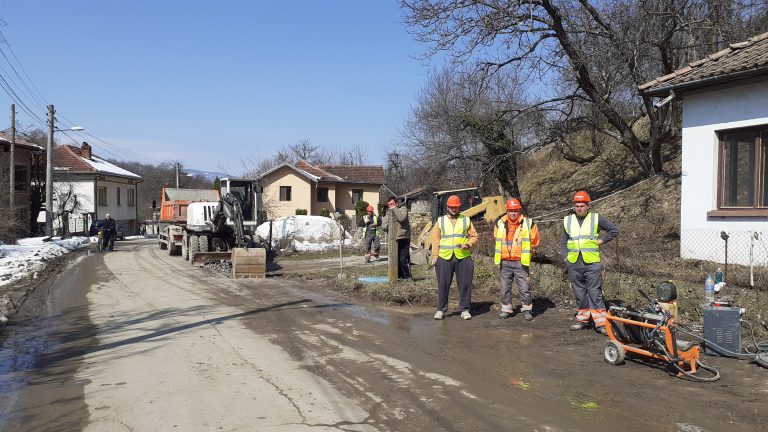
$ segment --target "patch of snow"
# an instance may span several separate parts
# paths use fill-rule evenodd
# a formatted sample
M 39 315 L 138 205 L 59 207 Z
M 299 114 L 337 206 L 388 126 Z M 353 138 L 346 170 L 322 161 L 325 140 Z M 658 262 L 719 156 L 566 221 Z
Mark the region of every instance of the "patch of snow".
M 8 284 L 15 281 L 35 274 L 45 268 L 45 262 L 51 259 L 65 254 L 85 244 L 97 241 L 95 237 L 73 237 L 68 239 L 40 237 L 19 239 L 16 245 L 0 245 L 0 286 Z
M 272 222 L 272 247 L 280 249 L 292 248 L 298 251 L 319 251 L 331 248 L 338 248 L 343 235 L 343 244 L 348 245 L 353 244 L 353 238 L 348 232 L 344 231 L 340 224 L 331 218 L 320 216 L 310 216 L 298 215 L 279 218 Z M 257 227 L 257 234 L 263 239 L 268 239 L 270 223 L 266 222 Z
M 82 158 L 82 160 L 89 164 L 95 169 L 100 172 L 119 175 L 128 177 L 137 178 L 137 179 L 142 178 L 136 174 L 124 169 L 119 167 L 96 156 L 92 156 L 92 159 Z

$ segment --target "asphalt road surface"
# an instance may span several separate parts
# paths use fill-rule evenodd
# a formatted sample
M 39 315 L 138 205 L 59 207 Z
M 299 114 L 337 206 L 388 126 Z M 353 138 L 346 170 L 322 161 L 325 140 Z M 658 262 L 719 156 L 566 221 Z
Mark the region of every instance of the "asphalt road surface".
M 116 251 L 104 254 L 79 254 L 50 286 L 40 286 L 0 338 L 0 431 L 375 431 L 503 431 L 580 431 L 651 430 L 692 432 L 726 430 L 766 430 L 768 418 L 768 371 L 743 362 L 714 359 L 724 378 L 713 384 L 691 383 L 672 377 L 658 368 L 636 362 L 614 367 L 602 361 L 603 337 L 593 332 L 567 332 L 568 318 L 551 310 L 527 324 L 519 316 L 503 322 L 479 305 L 475 319 L 466 322 L 453 315 L 441 322 L 433 321 L 430 308 L 388 308 L 359 305 L 297 280 L 277 277 L 260 280 L 231 280 L 199 270 L 159 249 L 152 240 L 118 242 Z

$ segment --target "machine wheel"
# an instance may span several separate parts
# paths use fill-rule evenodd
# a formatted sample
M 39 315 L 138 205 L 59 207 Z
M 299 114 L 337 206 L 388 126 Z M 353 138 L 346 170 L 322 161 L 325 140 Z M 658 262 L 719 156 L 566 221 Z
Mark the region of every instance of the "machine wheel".
M 618 342 L 613 340 L 609 340 L 604 346 L 604 357 L 606 362 L 613 365 L 619 365 L 624 363 L 625 357 L 625 350 L 623 346 Z
M 188 237 L 189 244 L 188 249 L 188 261 L 193 262 L 196 254 L 200 251 L 199 242 L 199 237 L 196 235 L 192 235 Z
M 160 241 L 158 242 L 160 250 L 164 250 L 168 249 L 168 247 L 167 243 Z
M 188 243 L 190 239 L 185 232 L 182 239 L 181 252 L 182 259 L 187 260 L 189 259 L 189 243 Z
M 210 247 L 209 243 L 210 243 L 209 237 L 205 235 L 201 235 L 200 237 L 199 235 L 199 248 L 200 252 L 208 252 L 210 251 Z

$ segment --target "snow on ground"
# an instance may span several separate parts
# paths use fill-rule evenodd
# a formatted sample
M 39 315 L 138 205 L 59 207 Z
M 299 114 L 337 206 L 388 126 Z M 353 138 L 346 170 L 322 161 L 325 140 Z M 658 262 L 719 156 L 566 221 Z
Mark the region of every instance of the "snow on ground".
M 77 248 L 81 245 L 96 241 L 96 237 L 74 237 L 62 240 L 58 237 L 54 237 L 48 242 L 43 241 L 44 237 L 19 239 L 16 245 L 0 245 L 0 286 L 6 285 L 12 282 L 29 276 L 44 269 L 46 260 L 63 255 Z
M 281 250 L 291 248 L 298 251 L 319 251 L 335 247 L 338 248 L 342 229 L 339 223 L 328 217 L 297 215 L 275 219 L 272 223 L 272 246 Z M 257 234 L 265 240 L 269 238 L 269 229 L 270 223 L 266 222 L 257 227 Z M 352 236 L 344 230 L 344 244 L 350 246 L 353 242 Z

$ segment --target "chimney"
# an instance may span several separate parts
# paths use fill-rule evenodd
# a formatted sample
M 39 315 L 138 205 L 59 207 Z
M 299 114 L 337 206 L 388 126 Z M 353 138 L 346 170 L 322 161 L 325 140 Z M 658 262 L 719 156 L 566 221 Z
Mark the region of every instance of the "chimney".
M 81 146 L 81 155 L 82 157 L 87 159 L 91 159 L 91 147 L 87 142 L 83 142 Z

